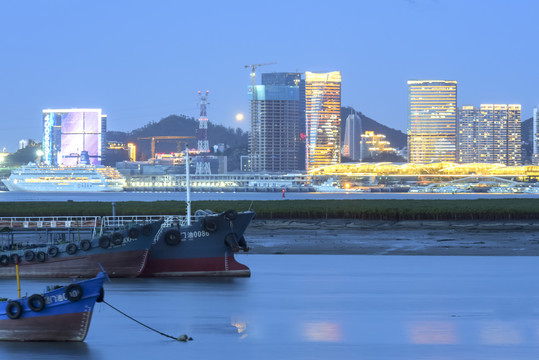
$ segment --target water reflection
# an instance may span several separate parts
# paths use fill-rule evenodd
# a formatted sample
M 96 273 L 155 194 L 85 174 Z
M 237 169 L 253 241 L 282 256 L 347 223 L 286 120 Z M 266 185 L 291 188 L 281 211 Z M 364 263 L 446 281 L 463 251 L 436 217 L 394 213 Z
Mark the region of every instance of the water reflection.
M 454 325 L 450 322 L 434 321 L 422 321 L 409 324 L 409 335 L 411 343 L 420 344 L 456 344 L 458 341 Z
M 480 336 L 482 344 L 493 345 L 512 345 L 521 344 L 523 341 L 522 336 L 517 328 L 513 322 L 499 321 L 494 321 L 486 323 L 481 327 L 480 332 Z
M 71 358 L 98 359 L 100 358 L 99 354 L 95 353 L 91 349 L 86 343 L 72 342 L 4 342 L 1 347 L 2 351 L 8 352 L 10 356 L 22 357 L 30 359 L 34 357 L 38 354 L 43 357 L 54 356 L 60 359 Z
M 240 335 L 240 339 L 245 339 L 247 336 L 247 323 L 243 321 L 231 319 L 231 325 L 235 327 L 237 329 L 237 333 Z
M 341 328 L 339 324 L 334 322 L 308 322 L 303 325 L 303 335 L 305 339 L 309 341 L 322 342 L 338 342 L 342 341 L 342 333 Z

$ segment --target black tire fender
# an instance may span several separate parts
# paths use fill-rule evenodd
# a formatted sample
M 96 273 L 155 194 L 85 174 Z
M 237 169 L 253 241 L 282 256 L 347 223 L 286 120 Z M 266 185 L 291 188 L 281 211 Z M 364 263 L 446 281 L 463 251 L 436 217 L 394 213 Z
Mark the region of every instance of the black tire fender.
M 142 225 L 141 232 L 144 236 L 149 236 L 151 234 L 152 230 L 152 226 L 149 224 L 147 224 L 143 226 Z
M 225 238 L 224 242 L 226 246 L 230 248 L 233 252 L 237 252 L 239 251 L 239 247 L 237 239 L 237 235 L 234 233 L 229 233 Z
M 18 264 L 20 261 L 20 256 L 17 254 L 12 254 L 11 253 L 10 258 L 11 263 L 16 264 Z
M 247 244 L 245 239 L 243 235 L 239 240 L 238 243 L 239 247 L 243 249 L 246 249 L 247 248 Z
M 1 255 L 0 258 L 0 264 L 1 266 L 5 266 L 9 265 L 10 260 L 8 256 L 6 255 Z
M 67 245 L 66 250 L 67 254 L 72 255 L 74 255 L 78 250 L 77 244 L 71 243 Z
M 121 245 L 123 242 L 123 235 L 121 233 L 117 232 L 116 232 L 112 234 L 112 244 L 115 245 Z
M 104 249 L 105 249 L 109 248 L 111 244 L 111 240 L 108 236 L 104 235 L 100 237 L 99 242 L 99 246 Z
M 82 298 L 83 294 L 83 290 L 81 286 L 79 284 L 75 283 L 66 287 L 65 294 L 66 297 L 69 301 L 74 302 L 78 301 Z
M 59 249 L 55 246 L 50 246 L 52 247 L 48 248 L 47 253 L 50 257 L 56 257 L 58 255 L 59 251 Z
M 44 262 L 46 260 L 47 254 L 44 252 L 43 251 L 39 251 L 38 253 L 37 251 L 36 258 L 38 262 Z
M 28 306 L 31 310 L 35 312 L 39 312 L 43 310 L 45 307 L 45 300 L 43 296 L 38 294 L 32 294 L 28 299 Z
M 209 232 L 215 232 L 218 228 L 217 223 L 217 219 L 213 216 L 206 216 L 203 221 L 203 225 L 205 229 Z
M 178 245 L 181 241 L 181 233 L 177 230 L 168 230 L 164 235 L 164 240 L 168 246 L 174 246 Z
M 7 305 L 6 306 L 6 315 L 11 319 L 17 319 L 21 316 L 23 311 L 22 307 L 20 303 L 16 301 L 9 301 Z
M 80 244 L 80 248 L 84 251 L 86 251 L 90 250 L 92 246 L 90 241 L 86 239 L 84 240 L 82 240 Z
M 24 260 L 30 262 L 34 260 L 35 258 L 35 253 L 33 251 L 29 250 L 28 250 L 24 252 Z
M 97 298 L 96 297 L 96 302 L 99 303 L 103 302 L 104 301 L 105 291 L 104 293 L 104 289 L 105 288 L 101 287 L 100 292 Z
M 139 229 L 137 227 L 133 227 L 129 229 L 127 233 L 129 238 L 134 239 L 138 238 L 140 233 Z

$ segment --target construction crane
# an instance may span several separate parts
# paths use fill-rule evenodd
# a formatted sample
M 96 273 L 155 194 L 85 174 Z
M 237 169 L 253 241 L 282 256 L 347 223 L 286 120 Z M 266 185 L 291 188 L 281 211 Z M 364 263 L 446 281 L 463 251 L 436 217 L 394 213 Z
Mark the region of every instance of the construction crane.
M 255 84 L 256 68 L 262 66 L 271 65 L 276 64 L 276 62 L 273 62 L 269 63 L 257 64 L 245 65 L 244 68 L 251 68 L 251 72 L 250 75 L 252 78 L 252 86 L 253 86 L 252 90 L 254 93 L 255 89 Z
M 137 138 L 137 140 L 151 140 L 151 147 L 152 159 L 155 159 L 155 147 L 156 141 L 163 140 L 174 140 L 191 139 L 195 139 L 195 137 L 193 136 L 155 136 L 151 137 L 145 137 Z M 178 152 L 182 152 L 181 145 L 181 141 L 178 141 Z

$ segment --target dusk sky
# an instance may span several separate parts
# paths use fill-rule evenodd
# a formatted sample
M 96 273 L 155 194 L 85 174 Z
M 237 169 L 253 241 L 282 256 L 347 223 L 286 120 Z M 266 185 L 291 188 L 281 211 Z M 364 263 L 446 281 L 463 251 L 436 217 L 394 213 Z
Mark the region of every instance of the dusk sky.
M 249 130 L 247 88 L 251 81 L 246 64 L 277 62 L 258 70 L 257 83 L 262 72 L 342 71 L 342 106 L 349 106 L 386 125 L 406 132 L 407 126 L 407 79 L 441 79 L 458 81 L 458 105 L 489 103 L 522 104 L 522 121 L 531 117 L 533 108 L 539 104 L 539 48 L 537 19 L 539 15 L 539 2 L 530 0 L 502 1 L 401 0 L 387 1 L 158 1 L 5 1 L 0 12 L 1 50 L 0 103 L 4 112 L 0 134 L 0 146 L 15 152 L 20 139 L 31 138 L 40 142 L 42 134 L 42 109 L 79 107 L 100 108 L 107 114 L 109 130 L 129 131 L 172 114 L 198 116 L 198 90 L 210 90 L 208 116 L 211 122 Z M 236 113 L 245 113 L 245 120 L 239 124 L 235 119 Z

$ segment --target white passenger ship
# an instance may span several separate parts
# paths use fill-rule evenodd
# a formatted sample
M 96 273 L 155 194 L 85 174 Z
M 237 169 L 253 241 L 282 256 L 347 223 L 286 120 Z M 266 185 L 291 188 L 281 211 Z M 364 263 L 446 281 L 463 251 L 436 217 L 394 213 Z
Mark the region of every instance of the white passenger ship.
M 123 191 L 126 184 L 125 178 L 115 169 L 110 167 L 89 165 L 80 165 L 67 167 L 61 166 L 50 166 L 32 163 L 15 170 L 13 170 L 9 178 L 2 181 L 9 191 L 24 191 L 47 192 L 63 191 L 72 192 L 114 192 Z

